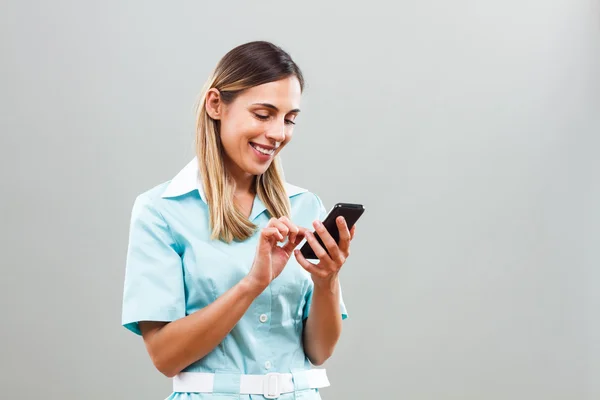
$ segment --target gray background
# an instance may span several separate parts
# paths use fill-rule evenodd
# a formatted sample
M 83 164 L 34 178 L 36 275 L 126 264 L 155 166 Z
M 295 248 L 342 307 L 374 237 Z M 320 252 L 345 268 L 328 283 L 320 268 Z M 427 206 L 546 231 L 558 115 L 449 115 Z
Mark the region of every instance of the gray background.
M 600 270 L 600 161 L 600 7 L 597 0 L 556 0 L 349 2 L 294 2 L 106 1 L 3 1 L 0 12 L 0 100 L 2 216 L 1 264 L 0 399 L 164 399 L 170 392 L 170 382 L 153 368 L 140 339 L 119 326 L 129 214 L 135 195 L 173 176 L 192 157 L 193 104 L 204 81 L 220 57 L 237 44 L 256 39 L 272 40 L 290 52 L 305 72 L 308 83 L 294 140 L 283 153 L 287 180 L 320 194 L 328 207 L 337 201 L 363 202 L 369 210 L 359 225 L 351 256 L 342 273 L 346 303 L 351 314 L 334 357 L 326 364 L 333 386 L 322 391 L 324 399 L 600 399 Z

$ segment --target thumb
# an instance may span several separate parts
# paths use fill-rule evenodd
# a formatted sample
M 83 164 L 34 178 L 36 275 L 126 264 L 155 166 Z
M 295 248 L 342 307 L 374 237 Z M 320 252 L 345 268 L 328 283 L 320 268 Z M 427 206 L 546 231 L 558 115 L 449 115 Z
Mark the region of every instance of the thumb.
M 277 229 L 273 227 L 274 228 L 267 228 L 263 229 L 259 238 L 258 248 L 260 249 L 269 250 L 276 244 L 278 240 L 282 240 L 284 238 Z

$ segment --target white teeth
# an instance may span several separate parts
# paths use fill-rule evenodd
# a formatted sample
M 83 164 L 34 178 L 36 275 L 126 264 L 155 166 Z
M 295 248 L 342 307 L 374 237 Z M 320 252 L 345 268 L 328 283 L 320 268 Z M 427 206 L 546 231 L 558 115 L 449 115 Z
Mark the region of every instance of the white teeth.
M 271 155 L 274 153 L 274 149 L 266 149 L 259 146 L 253 143 L 252 142 L 251 146 L 261 153 L 267 155 Z

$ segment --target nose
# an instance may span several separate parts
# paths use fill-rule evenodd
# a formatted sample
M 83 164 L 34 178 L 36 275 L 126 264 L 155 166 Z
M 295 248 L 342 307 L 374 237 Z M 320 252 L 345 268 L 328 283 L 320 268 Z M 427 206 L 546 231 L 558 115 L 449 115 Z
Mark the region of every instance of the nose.
M 285 122 L 283 123 L 278 123 L 272 124 L 272 126 L 267 130 L 266 135 L 270 140 L 274 141 L 279 143 L 284 141 L 285 137 Z

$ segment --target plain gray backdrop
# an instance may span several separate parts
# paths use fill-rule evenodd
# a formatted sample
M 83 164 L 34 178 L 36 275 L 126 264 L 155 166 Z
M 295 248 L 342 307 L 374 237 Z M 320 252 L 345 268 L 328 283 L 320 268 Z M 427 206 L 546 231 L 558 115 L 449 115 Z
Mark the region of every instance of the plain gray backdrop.
M 270 40 L 286 49 L 303 69 L 308 82 L 294 139 L 282 154 L 287 179 L 320 195 L 328 207 L 339 201 L 365 203 L 366 209 L 341 277 L 349 313 L 339 347 L 326 365 L 333 386 L 322 391 L 323 399 L 502 400 L 600 399 L 600 155 L 600 7 L 597 0 L 427 0 L 351 2 L 53 1 L 3 1 L 0 9 L 1 257 L 0 399 L 164 399 L 171 391 L 171 382 L 153 368 L 141 339 L 120 326 L 121 300 L 130 211 L 135 195 L 174 176 L 193 156 L 194 101 L 214 65 L 232 47 L 251 40 Z

